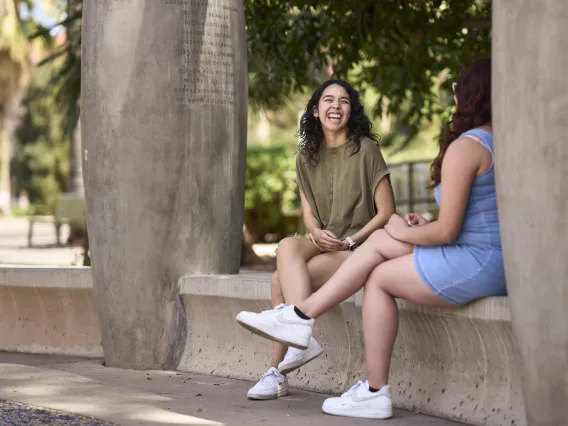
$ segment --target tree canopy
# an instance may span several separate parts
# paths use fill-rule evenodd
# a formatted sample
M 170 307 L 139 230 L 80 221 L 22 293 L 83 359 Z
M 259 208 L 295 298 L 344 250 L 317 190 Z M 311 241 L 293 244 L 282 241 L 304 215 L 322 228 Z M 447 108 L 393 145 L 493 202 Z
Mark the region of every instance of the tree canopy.
M 249 100 L 252 105 L 272 109 L 279 109 L 288 95 L 312 89 L 331 74 L 346 79 L 358 89 L 364 91 L 371 88 L 381 95 L 373 113 L 380 114 L 386 104 L 390 112 L 398 115 L 398 121 L 409 129 L 416 129 L 422 120 L 444 111 L 443 103 L 438 102 L 437 86 L 448 89 L 461 68 L 479 57 L 488 56 L 490 52 L 491 0 L 302 0 L 293 2 L 282 0 L 244 0 L 248 43 L 249 87 Z M 80 93 L 80 38 L 81 0 L 68 0 L 68 13 L 63 23 L 68 30 L 67 44 L 53 56 L 67 55 L 58 77 L 59 98 L 69 112 L 72 128 L 78 116 L 74 110 Z
M 490 53 L 491 0 L 359 0 L 355 1 L 335 0 L 319 0 L 290 2 L 281 0 L 245 0 L 246 23 L 249 46 L 250 99 L 261 106 L 277 107 L 286 93 L 310 88 L 327 77 L 330 67 L 335 76 L 346 79 L 361 91 L 371 88 L 388 99 L 389 111 L 399 115 L 399 121 L 414 128 L 420 120 L 441 112 L 434 87 L 439 83 L 448 90 L 462 67 L 480 57 L 487 57 Z M 380 97 L 374 113 L 379 113 L 384 103 Z

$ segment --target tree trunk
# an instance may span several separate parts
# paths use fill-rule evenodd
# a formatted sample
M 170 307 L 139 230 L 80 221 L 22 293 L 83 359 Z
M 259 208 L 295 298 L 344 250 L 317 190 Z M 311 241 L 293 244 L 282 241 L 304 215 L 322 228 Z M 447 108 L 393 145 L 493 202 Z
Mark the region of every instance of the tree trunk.
M 20 118 L 20 105 L 24 95 L 29 78 L 29 61 L 25 37 L 21 31 L 19 19 L 19 2 L 12 0 L 0 0 L 0 29 L 10 32 L 6 34 L 0 34 L 0 215 L 11 215 L 10 165 L 14 134 Z
M 13 140 L 17 126 L 18 126 L 21 116 L 20 110 L 21 102 L 25 93 L 26 85 L 22 84 L 13 91 L 10 98 L 0 109 L 0 216 L 7 216 L 11 215 L 11 189 L 10 164 L 13 146 Z M 0 67 L 4 62 L 0 61 Z

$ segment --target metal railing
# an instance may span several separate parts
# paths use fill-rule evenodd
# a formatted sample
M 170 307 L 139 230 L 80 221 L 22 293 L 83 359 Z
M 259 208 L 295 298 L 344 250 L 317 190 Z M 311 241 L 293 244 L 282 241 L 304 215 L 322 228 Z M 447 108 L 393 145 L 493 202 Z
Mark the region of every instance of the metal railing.
M 398 213 L 402 215 L 412 212 L 416 212 L 430 215 L 431 219 L 437 217 L 438 210 L 432 190 L 428 189 L 430 181 L 430 174 L 429 169 L 431 161 L 414 161 L 401 163 L 389 164 L 389 168 L 391 172 L 391 181 Z

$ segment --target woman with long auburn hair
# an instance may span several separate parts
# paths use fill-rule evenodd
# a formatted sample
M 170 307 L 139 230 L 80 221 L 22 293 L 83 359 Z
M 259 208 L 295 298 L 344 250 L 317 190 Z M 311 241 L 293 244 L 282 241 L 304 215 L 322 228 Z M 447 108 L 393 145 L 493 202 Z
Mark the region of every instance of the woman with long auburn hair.
M 412 213 L 403 218 L 394 213 L 384 229 L 375 231 L 363 246 L 341 265 L 336 273 L 314 294 L 299 304 L 277 311 L 267 311 L 260 313 L 242 312 L 236 317 L 240 324 L 262 336 L 300 348 L 306 347 L 311 335 L 315 319 L 360 289 L 365 287 L 362 311 L 367 370 L 367 381 L 360 381 L 340 397 L 327 399 L 323 405 L 323 411 L 330 414 L 355 417 L 387 418 L 392 416 L 391 390 L 388 381 L 391 356 L 398 329 L 398 310 L 395 297 L 423 305 L 448 308 L 462 306 L 478 298 L 507 294 L 498 219 L 494 169 L 494 157 L 491 121 L 491 68 L 490 59 L 475 62 L 463 70 L 458 80 L 453 86 L 457 109 L 440 140 L 440 152 L 430 168 L 436 200 L 440 208 L 438 220 L 429 222 L 419 214 Z

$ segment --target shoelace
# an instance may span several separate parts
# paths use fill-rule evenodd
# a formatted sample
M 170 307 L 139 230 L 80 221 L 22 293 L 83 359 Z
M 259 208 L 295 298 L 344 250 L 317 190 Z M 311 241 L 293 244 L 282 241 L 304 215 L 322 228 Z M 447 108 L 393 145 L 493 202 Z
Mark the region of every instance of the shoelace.
M 276 374 L 274 370 L 269 371 L 263 375 L 259 382 L 262 386 L 266 387 L 273 384 L 274 382 L 279 383 L 277 374 Z
M 361 381 L 359 381 L 354 385 L 347 391 L 341 395 L 342 397 L 351 395 L 356 392 L 356 391 L 359 387 L 360 386 L 365 384 Z

